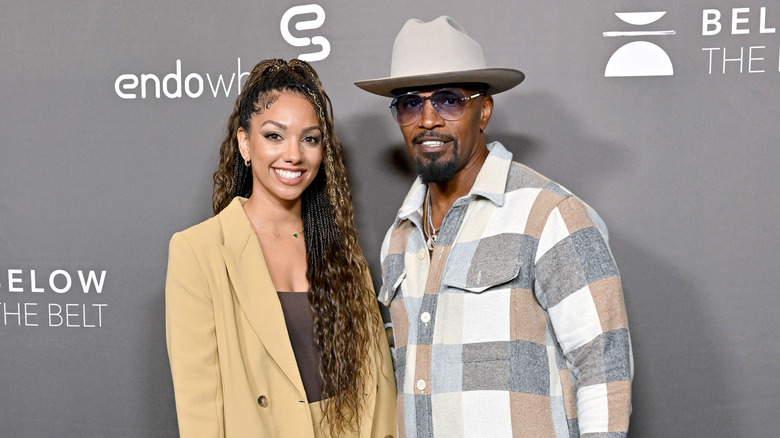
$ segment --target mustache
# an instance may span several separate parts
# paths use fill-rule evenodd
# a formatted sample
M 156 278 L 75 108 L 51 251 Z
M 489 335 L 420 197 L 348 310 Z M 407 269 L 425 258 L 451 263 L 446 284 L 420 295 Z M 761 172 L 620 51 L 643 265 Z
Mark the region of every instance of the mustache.
M 421 141 L 424 138 L 428 140 L 433 139 L 446 142 L 449 141 L 455 141 L 454 137 L 434 131 L 426 131 L 416 135 L 411 140 L 416 143 Z

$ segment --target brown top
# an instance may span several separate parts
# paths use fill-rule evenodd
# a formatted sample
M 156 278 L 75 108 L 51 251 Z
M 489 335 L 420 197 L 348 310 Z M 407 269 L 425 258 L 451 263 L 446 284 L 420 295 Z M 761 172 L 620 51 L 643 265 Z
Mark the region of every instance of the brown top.
M 321 391 L 322 381 L 319 371 L 320 360 L 314 344 L 313 325 L 313 315 L 306 292 L 285 292 L 279 291 L 278 293 L 291 343 L 307 398 L 309 403 L 320 401 L 322 397 Z

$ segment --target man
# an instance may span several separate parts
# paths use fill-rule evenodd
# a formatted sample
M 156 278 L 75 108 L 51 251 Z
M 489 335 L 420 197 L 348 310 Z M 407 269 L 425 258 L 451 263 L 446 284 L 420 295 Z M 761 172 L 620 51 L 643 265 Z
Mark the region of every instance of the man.
M 469 37 L 458 23 L 446 16 L 427 23 L 414 19 L 405 24 L 394 43 L 390 77 L 356 82 L 357 86 L 372 93 L 393 98 L 391 109 L 419 173 L 382 245 L 383 284 L 378 297 L 390 309 L 399 400 L 399 436 L 418 437 L 619 437 L 627 434 L 631 400 L 632 353 L 620 278 L 606 241 L 606 228 L 596 212 L 558 184 L 512 160 L 512 154 L 496 141 L 486 146 L 484 133 L 493 111 L 493 95 L 516 86 L 525 78 L 521 71 L 486 67 L 481 46 Z

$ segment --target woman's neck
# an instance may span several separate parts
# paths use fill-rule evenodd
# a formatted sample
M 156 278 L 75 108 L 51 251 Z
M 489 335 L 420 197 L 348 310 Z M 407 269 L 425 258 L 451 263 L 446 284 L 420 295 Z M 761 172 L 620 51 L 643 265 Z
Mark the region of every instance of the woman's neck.
M 251 196 L 243 206 L 246 214 L 255 229 L 259 223 L 261 226 L 283 234 L 292 234 L 300 231 L 302 225 L 301 210 L 301 200 L 299 199 L 293 202 L 285 203 L 276 202 L 260 196 Z

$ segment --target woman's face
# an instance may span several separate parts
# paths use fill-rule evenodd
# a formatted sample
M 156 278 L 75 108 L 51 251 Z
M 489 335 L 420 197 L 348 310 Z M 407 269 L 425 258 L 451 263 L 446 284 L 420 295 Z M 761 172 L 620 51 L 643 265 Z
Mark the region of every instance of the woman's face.
M 303 192 L 315 178 L 322 159 L 324 133 L 311 103 L 305 98 L 297 94 L 286 92 L 278 95 L 276 101 L 259 113 L 253 114 L 247 131 L 240 127 L 237 134 L 240 151 L 244 159 L 250 159 L 253 178 L 253 196 L 263 196 L 285 205 L 298 203 Z

